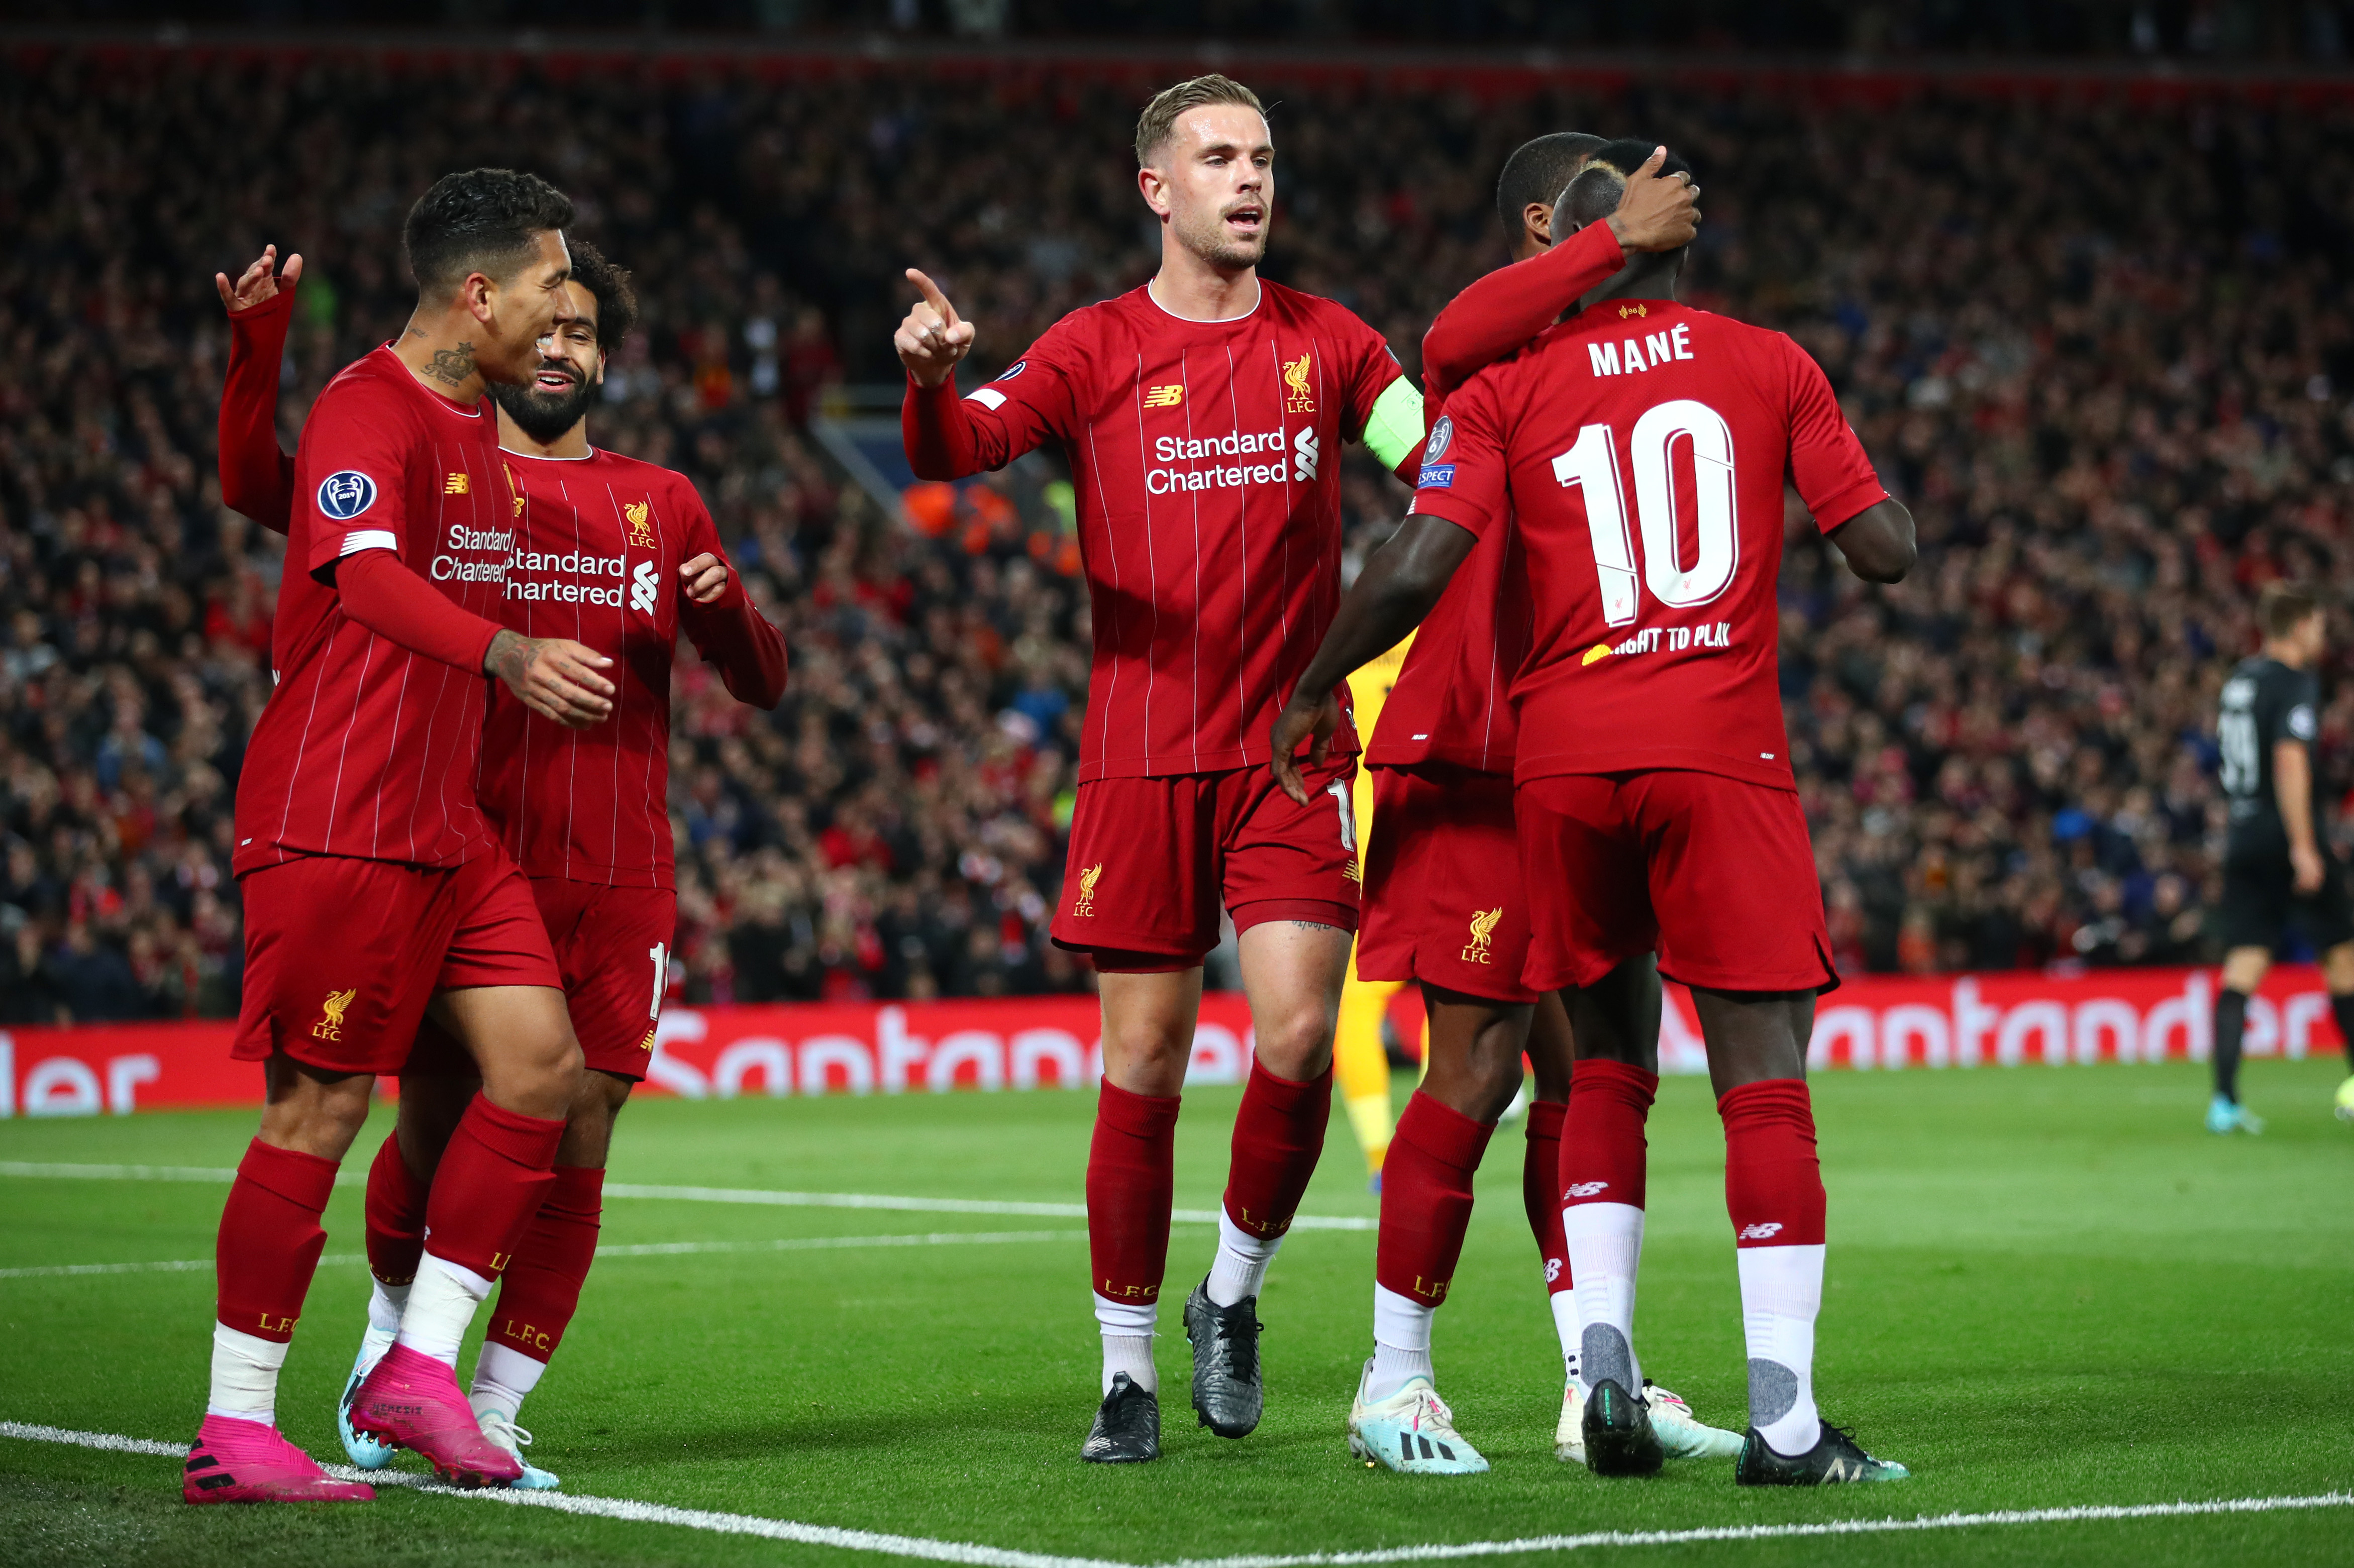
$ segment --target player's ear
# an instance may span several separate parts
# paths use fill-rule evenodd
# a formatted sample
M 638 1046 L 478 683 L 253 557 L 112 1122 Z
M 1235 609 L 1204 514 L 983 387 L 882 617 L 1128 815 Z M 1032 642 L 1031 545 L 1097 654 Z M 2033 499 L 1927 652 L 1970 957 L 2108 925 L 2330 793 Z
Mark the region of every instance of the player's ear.
M 605 381 L 608 358 L 606 351 L 600 346 L 598 353 L 596 369 L 590 384 L 601 387 Z
M 1139 188 L 1149 208 L 1158 217 L 1164 218 L 1170 216 L 1171 208 L 1167 194 L 1168 182 L 1163 172 L 1150 165 L 1140 167 L 1138 175 Z
M 495 280 L 479 270 L 468 274 L 460 286 L 459 294 L 461 306 L 477 320 L 487 323 L 494 317 L 499 287 Z

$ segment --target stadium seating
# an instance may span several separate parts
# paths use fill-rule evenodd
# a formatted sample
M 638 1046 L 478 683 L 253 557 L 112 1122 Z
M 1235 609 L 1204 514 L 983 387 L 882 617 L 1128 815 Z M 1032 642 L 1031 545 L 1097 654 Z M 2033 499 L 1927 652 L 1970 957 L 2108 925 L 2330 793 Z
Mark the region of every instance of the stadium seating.
M 901 266 L 931 269 L 981 331 L 981 364 L 1000 366 L 1065 310 L 1141 281 L 1154 251 L 1126 152 L 1141 78 L 595 69 L 548 74 L 509 61 L 23 52 L 0 61 L 0 1022 L 220 1014 L 234 1008 L 239 946 L 228 816 L 242 742 L 263 699 L 278 542 L 218 505 L 212 430 L 227 336 L 209 281 L 273 241 L 309 260 L 287 366 L 286 440 L 324 380 L 406 316 L 399 218 L 437 172 L 483 162 L 539 168 L 582 201 L 583 230 L 639 275 L 646 322 L 614 367 L 592 438 L 694 475 L 757 595 L 791 640 L 792 689 L 774 716 L 736 706 L 692 658 L 682 661 L 672 785 L 682 888 L 679 984 L 698 1001 L 1084 990 L 1084 969 L 1046 944 L 1087 673 L 1087 608 L 1064 540 L 996 493 L 921 495 L 907 517 L 854 484 L 810 424 L 891 383 Z M 2331 579 L 2354 504 L 2354 320 L 2344 302 L 2354 129 L 2342 101 L 2281 115 L 2263 97 L 1978 89 L 1935 94 L 1797 77 L 1775 90 L 1648 83 L 1559 94 L 1306 73 L 1264 79 L 1282 156 L 1274 274 L 1352 304 L 1414 366 L 1422 328 L 1458 287 L 1502 258 L 1490 193 L 1503 155 L 1528 134 L 1565 126 L 1661 136 L 1690 156 L 1707 192 L 1694 300 L 1787 330 L 1822 361 L 1890 484 L 1921 520 L 1923 567 L 1901 588 L 1866 591 L 1792 518 L 1782 654 L 1792 738 L 1842 965 L 1913 971 L 2203 958 L 2217 821 L 2210 712 L 2223 664 L 2251 644 L 2253 593 L 2274 576 Z M 1345 487 L 1353 559 L 1397 520 L 1405 493 L 1362 462 Z M 2333 654 L 2322 733 L 2325 789 L 2344 789 L 2354 745 L 2354 690 Z

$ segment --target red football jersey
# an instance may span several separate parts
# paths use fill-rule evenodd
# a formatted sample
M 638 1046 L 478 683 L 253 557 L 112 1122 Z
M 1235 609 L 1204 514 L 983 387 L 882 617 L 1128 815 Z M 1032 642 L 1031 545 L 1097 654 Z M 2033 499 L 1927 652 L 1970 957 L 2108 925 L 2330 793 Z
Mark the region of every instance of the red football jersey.
M 611 717 L 588 729 L 571 729 L 531 712 L 502 686 L 494 695 L 483 742 L 480 800 L 525 874 L 617 885 L 668 888 L 674 885 L 673 842 L 667 802 L 672 665 L 682 630 L 740 699 L 770 708 L 781 698 L 787 668 L 784 640 L 750 602 L 735 571 L 720 600 L 695 604 L 682 592 L 679 567 L 704 552 L 726 559 L 715 526 L 690 480 L 670 470 L 598 450 L 583 459 L 549 459 L 504 452 L 525 499 L 523 525 L 494 614 L 502 624 L 530 637 L 573 639 L 615 661 L 603 673 L 617 686 Z
M 1545 333 L 1529 351 L 1474 376 L 1435 426 L 1414 509 L 1483 534 L 1500 524 L 1516 526 L 1527 548 L 1534 626 L 1532 650 L 1511 690 L 1522 722 L 1515 777 L 1684 768 L 1793 789 L 1777 684 L 1777 583 L 1787 478 L 1828 532 L 1887 496 L 1819 366 L 1786 336 L 1669 302 L 1607 302 Z
M 1531 643 L 1527 564 L 1517 529 L 1491 529 L 1466 558 L 1418 630 L 1365 751 L 1366 763 L 1378 767 L 1438 761 L 1506 776 L 1512 771 L 1519 728 L 1510 689 Z M 1426 412 L 1434 426 L 1455 390 L 1485 366 L 1522 348 L 1624 264 L 1624 252 L 1606 223 L 1594 223 L 1546 251 L 1469 284 L 1440 313 L 1425 338 Z M 1426 450 L 1425 465 L 1446 462 L 1446 452 Z
M 1269 725 L 1328 627 L 1341 595 L 1340 441 L 1373 438 L 1404 478 L 1413 475 L 1421 434 L 1418 401 L 1381 335 L 1336 302 L 1266 281 L 1250 314 L 1224 323 L 1186 320 L 1163 310 L 1144 287 L 1064 317 L 1004 373 L 962 402 L 973 436 L 969 471 L 998 467 L 1050 440 L 1064 446 L 1073 468 L 1081 551 L 1090 589 L 1094 649 L 1078 779 L 1191 774 L 1263 763 Z M 920 433 L 925 393 L 911 387 L 907 430 L 919 471 L 934 467 Z M 1411 401 L 1411 433 L 1401 439 L 1400 402 Z M 1344 724 L 1335 748 L 1354 751 L 1354 731 Z
M 447 867 L 490 849 L 494 836 L 478 809 L 474 789 L 487 679 L 405 650 L 347 618 L 332 588 L 301 577 L 328 577 L 343 555 L 387 548 L 466 611 L 494 620 L 519 502 L 499 455 L 490 405 L 461 406 L 427 390 L 387 346 L 339 373 L 313 406 L 295 461 L 288 579 L 281 590 L 272 641 L 277 685 L 256 725 L 239 784 L 233 869 L 239 874 L 302 852 Z

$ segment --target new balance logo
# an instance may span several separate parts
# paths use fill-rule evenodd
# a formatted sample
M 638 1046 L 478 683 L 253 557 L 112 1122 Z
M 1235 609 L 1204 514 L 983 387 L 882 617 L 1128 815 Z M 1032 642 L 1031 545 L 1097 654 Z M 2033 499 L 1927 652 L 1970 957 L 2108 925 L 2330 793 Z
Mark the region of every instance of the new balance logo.
M 470 474 L 463 472 L 451 472 L 446 475 L 444 495 L 462 495 L 470 493 Z
M 1585 1198 L 1596 1195 L 1606 1190 L 1608 1181 L 1596 1181 L 1572 1184 L 1564 1190 L 1564 1198 Z
M 1558 1257 L 1547 1257 L 1544 1262 L 1543 1277 L 1548 1286 L 1557 1281 L 1564 1267 L 1565 1260 Z
M 1182 402 L 1184 389 L 1181 383 L 1149 387 L 1142 400 L 1142 406 L 1148 409 L 1177 408 Z
M 1822 1476 L 1822 1483 L 1861 1482 L 1868 1478 L 1863 1467 L 1835 1457 L 1830 1460 Z
M 1771 1239 L 1784 1227 L 1780 1223 L 1759 1223 L 1744 1226 L 1738 1232 L 1737 1239 L 1744 1241 Z

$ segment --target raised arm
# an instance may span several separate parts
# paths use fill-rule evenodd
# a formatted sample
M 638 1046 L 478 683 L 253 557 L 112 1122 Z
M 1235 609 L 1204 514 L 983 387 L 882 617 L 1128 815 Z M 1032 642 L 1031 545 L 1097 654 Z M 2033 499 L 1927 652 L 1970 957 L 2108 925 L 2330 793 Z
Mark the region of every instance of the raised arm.
M 1628 183 L 1618 209 L 1605 223 L 1592 224 L 1561 239 L 1545 252 L 1490 273 L 1465 288 L 1435 319 L 1423 344 L 1426 394 L 1434 410 L 1477 371 L 1519 350 L 1575 306 L 1583 296 L 1617 272 L 1632 251 L 1673 249 L 1692 240 L 1699 221 L 1698 189 L 1685 175 L 1659 175 L 1667 150 L 1661 146 Z
M 1071 414 L 1066 388 L 1043 339 L 991 386 L 960 397 L 953 369 L 973 346 L 974 332 L 930 278 L 912 268 L 906 274 L 923 295 L 895 332 L 894 343 L 909 376 L 902 409 L 903 444 L 912 470 L 921 479 L 944 482 L 998 468 L 1064 432 Z
M 1625 252 L 1606 224 L 1593 224 L 1535 256 L 1489 273 L 1464 288 L 1435 318 L 1422 344 L 1426 399 L 1436 408 L 1476 371 L 1513 354 L 1549 328 L 1585 293 L 1616 273 L 1623 264 Z
M 739 701 L 765 710 L 773 709 L 785 694 L 788 671 L 787 647 L 780 631 L 759 612 L 732 567 L 717 550 L 714 545 L 681 567 L 681 625 L 702 657 L 717 669 L 728 692 Z
M 216 288 L 228 313 L 231 329 L 228 364 L 217 423 L 217 460 L 224 503 L 272 531 L 284 535 L 290 527 L 294 462 L 280 447 L 276 421 L 281 361 L 302 257 L 289 256 L 281 272 L 272 245 L 232 283 L 225 274 L 216 273 Z

